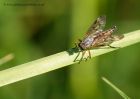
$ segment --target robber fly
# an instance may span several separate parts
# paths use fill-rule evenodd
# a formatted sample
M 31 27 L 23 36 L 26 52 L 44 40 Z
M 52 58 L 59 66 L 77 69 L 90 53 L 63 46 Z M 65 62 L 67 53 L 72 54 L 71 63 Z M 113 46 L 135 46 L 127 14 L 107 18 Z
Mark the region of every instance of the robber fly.
M 79 53 L 75 60 L 74 60 L 75 62 L 78 57 L 80 53 L 81 52 L 82 52 L 82 56 L 80 60 L 78 61 L 80 62 L 82 61 L 84 56 L 87 51 L 89 55 L 86 59 L 87 61 L 87 59 L 92 57 L 91 56 L 90 49 L 102 46 L 107 46 L 113 48 L 117 48 L 110 45 L 110 44 L 115 41 L 117 41 L 123 38 L 125 36 L 123 35 L 113 35 L 112 33 L 117 30 L 116 26 L 113 26 L 113 27 L 109 29 L 104 31 L 103 29 L 104 29 L 106 22 L 106 16 L 101 16 L 96 19 L 96 20 L 90 27 L 86 33 L 85 37 L 83 39 L 79 39 L 79 41 L 80 42 L 76 43 L 76 48 L 80 49 L 79 50 Z

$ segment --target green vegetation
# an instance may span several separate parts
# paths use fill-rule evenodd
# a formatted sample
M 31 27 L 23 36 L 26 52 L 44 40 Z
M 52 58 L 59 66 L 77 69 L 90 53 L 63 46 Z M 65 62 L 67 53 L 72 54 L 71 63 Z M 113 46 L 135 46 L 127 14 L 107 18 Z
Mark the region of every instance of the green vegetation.
M 110 86 L 117 92 L 125 99 L 130 99 L 127 95 L 118 88 L 107 79 L 104 77 L 102 77 L 102 80 L 108 84 Z

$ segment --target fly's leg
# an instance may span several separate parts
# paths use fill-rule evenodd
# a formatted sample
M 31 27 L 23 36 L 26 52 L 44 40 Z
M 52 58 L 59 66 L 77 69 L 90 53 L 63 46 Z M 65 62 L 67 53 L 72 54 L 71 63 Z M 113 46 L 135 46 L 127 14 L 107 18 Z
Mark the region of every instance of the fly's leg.
M 78 45 L 79 44 L 75 43 L 76 48 L 80 49 L 79 48 Z
M 80 53 L 79 51 L 75 59 L 74 58 L 74 62 L 76 62 L 78 57 L 79 57 Z
M 86 51 L 82 51 L 82 56 L 80 60 L 79 59 L 79 63 L 82 61 Z
M 88 50 L 89 56 L 88 56 L 91 60 L 91 54 L 90 50 Z
M 89 55 L 87 58 L 84 58 L 86 62 L 87 61 L 89 57 L 91 60 L 91 55 L 90 50 L 87 50 Z
M 76 48 L 78 48 L 78 51 L 81 51 L 80 47 L 77 45 L 80 43 L 75 43 Z M 83 40 L 79 39 L 78 38 L 79 42 L 83 42 L 81 41 Z
M 106 45 L 109 46 L 111 48 L 119 48 L 121 47 L 110 46 L 112 45 Z
M 78 53 L 75 59 L 74 58 L 74 62 L 78 61 L 77 58 L 79 57 L 81 50 L 78 45 L 78 43 L 75 43 L 76 48 L 78 48 Z M 79 38 L 79 40 L 80 40 L 80 39 Z
M 85 59 L 85 61 L 89 60 L 87 59 L 92 57 L 91 56 L 90 50 L 87 50 L 89 55 L 87 58 L 84 58 L 84 55 L 85 55 L 86 51 L 82 51 L 82 55 L 80 61 L 79 59 L 79 63 L 84 59 Z M 74 61 L 74 62 L 78 60 L 77 59 L 80 54 L 80 52 L 79 52 Z
M 75 43 L 76 48 L 78 48 L 78 53 L 75 59 L 74 58 L 74 62 L 76 62 L 78 57 L 80 54 L 79 50 L 80 52 L 80 50 L 77 43 Z
M 83 40 L 79 39 L 78 38 L 79 42 L 83 42 L 81 41 Z

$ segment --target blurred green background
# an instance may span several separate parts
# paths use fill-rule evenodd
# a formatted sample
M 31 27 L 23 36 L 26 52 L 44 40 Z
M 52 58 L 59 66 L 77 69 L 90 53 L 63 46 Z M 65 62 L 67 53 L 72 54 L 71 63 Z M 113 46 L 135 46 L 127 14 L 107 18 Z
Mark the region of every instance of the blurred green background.
M 11 67 L 17 65 L 31 61 L 40 58 L 63 51 L 73 47 L 78 38 L 82 38 L 84 34 L 88 28 L 96 18 L 102 15 L 107 15 L 107 20 L 106 29 L 115 24 L 118 28 L 117 34 L 130 32 L 136 30 L 140 28 L 140 0 L 29 0 L 1 0 L 0 3 L 0 57 L 2 57 L 9 53 L 15 53 L 15 58 L 11 61 L 1 66 L 0 65 L 0 70 L 6 69 Z M 116 92 L 101 80 L 102 75 L 106 77 L 129 96 L 134 99 L 140 99 L 140 44 L 135 44 L 135 45 L 118 50 L 95 58 L 86 62 L 83 61 L 82 63 L 62 68 L 48 73 L 15 83 L 0 88 L 0 99 L 123 99 Z

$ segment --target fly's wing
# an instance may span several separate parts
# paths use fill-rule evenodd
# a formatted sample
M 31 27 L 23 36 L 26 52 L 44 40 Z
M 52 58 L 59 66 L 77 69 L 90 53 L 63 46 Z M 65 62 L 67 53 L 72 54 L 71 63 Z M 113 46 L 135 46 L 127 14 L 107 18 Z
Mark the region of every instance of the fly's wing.
M 93 34 L 99 33 L 99 32 L 103 31 L 104 28 L 106 23 L 106 16 L 101 16 L 97 18 L 95 22 L 91 25 L 86 34 L 88 35 Z
M 120 40 L 124 38 L 124 35 L 122 34 L 118 35 L 111 35 L 111 37 L 112 41 L 116 41 Z M 114 26 L 110 29 L 109 29 L 111 33 L 112 31 L 112 33 L 117 30 L 117 28 L 118 27 Z
M 112 41 L 117 41 L 123 39 L 124 37 L 124 35 L 120 34 L 122 35 L 113 35 L 110 37 L 114 40 Z
M 104 30 L 104 35 L 106 35 L 107 36 L 106 41 L 111 41 L 109 40 L 113 41 L 117 41 L 125 37 L 123 36 L 125 35 L 117 35 L 111 34 L 118 29 L 116 28 L 118 27 L 114 26 L 113 27 L 105 31 Z

